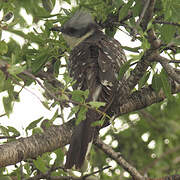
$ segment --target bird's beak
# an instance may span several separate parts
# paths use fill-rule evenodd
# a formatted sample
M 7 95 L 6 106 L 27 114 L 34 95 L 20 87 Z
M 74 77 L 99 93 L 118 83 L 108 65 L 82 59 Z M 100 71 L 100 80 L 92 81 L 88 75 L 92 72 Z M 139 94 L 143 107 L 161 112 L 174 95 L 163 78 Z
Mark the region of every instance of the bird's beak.
M 63 32 L 63 27 L 55 26 L 53 27 L 49 30 L 54 31 Z

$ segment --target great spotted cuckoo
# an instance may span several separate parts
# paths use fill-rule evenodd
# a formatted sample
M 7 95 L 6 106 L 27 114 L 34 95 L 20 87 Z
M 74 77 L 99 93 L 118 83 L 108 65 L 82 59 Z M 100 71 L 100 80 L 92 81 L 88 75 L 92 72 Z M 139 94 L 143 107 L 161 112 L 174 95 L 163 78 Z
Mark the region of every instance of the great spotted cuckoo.
M 69 68 L 68 68 L 70 76 L 76 81 L 72 88 L 75 90 L 89 90 L 89 95 L 86 102 L 93 101 L 99 101 L 104 102 L 107 104 L 99 109 L 99 110 L 103 112 L 107 112 L 112 115 L 111 108 L 111 104 L 114 99 L 114 94 L 117 90 L 118 86 L 118 81 L 117 79 L 120 68 L 126 62 L 126 58 L 124 53 L 119 42 L 113 38 L 109 37 L 102 32 L 100 26 L 96 24 L 92 17 L 90 13 L 82 10 L 78 10 L 62 27 L 55 27 L 51 29 L 57 31 L 61 31 L 64 38 L 71 49 L 69 60 Z M 81 121 L 75 128 L 70 142 L 70 146 L 68 151 L 65 166 L 65 168 L 71 169 L 75 165 L 76 168 L 81 168 L 86 157 L 88 153 L 88 150 L 94 138 L 98 133 L 98 132 L 101 127 L 96 127 L 92 125 L 92 123 L 101 119 L 102 115 L 97 111 L 92 109 L 88 109 L 85 120 Z

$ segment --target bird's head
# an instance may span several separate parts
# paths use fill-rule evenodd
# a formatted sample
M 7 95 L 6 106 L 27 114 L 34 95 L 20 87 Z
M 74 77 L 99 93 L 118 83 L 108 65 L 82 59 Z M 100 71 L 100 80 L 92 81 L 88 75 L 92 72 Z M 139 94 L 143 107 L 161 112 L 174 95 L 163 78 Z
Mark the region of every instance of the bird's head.
M 67 43 L 71 48 L 74 48 L 76 46 L 91 35 L 99 28 L 98 26 L 93 19 L 90 13 L 87 12 L 82 10 L 79 10 L 61 27 L 53 27 L 52 30 L 54 31 L 58 31 L 62 32 L 63 36 Z

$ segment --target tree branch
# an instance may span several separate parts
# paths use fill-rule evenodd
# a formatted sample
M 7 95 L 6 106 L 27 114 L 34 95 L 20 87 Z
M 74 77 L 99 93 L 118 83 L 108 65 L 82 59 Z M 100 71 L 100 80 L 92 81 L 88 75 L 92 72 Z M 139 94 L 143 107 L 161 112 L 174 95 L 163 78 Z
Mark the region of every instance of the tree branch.
M 141 22 L 142 23 L 140 23 L 144 31 L 146 30 L 148 24 L 152 18 L 154 13 L 154 8 L 156 0 L 150 0 L 150 1 L 148 4 L 146 0 L 143 0 L 144 5 L 148 5 L 148 9 L 147 7 L 146 10 Z
M 163 67 L 169 76 L 170 77 L 174 80 L 180 84 L 180 76 L 170 64 L 169 65 L 169 60 L 167 58 L 163 57 L 158 54 L 155 56 L 156 61 L 160 62 L 160 63 Z
M 128 98 L 127 99 L 125 103 L 119 106 L 117 106 L 119 112 L 117 112 L 117 109 L 115 109 L 117 113 L 116 118 L 117 117 L 124 114 L 135 111 L 142 109 L 151 105 L 155 103 L 157 103 L 165 99 L 166 97 L 163 91 L 164 90 L 160 90 L 158 94 L 153 90 L 151 85 L 148 85 L 150 86 L 140 89 L 142 90 L 136 91 Z M 174 83 L 171 88 L 172 94 L 180 92 L 180 84 L 176 83 Z
M 48 129 L 43 132 L 44 133 L 39 133 L 26 138 L 21 138 L 15 141 L 0 145 L 0 167 L 4 167 L 8 165 L 16 164 L 16 163 L 29 158 L 35 158 L 40 155 L 46 152 L 51 152 L 56 149 L 60 147 L 62 147 L 69 143 L 69 141 L 71 137 L 73 129 L 73 120 L 70 121 L 60 126 L 52 126 Z
M 95 145 L 99 148 L 106 154 L 113 159 L 121 166 L 127 171 L 128 171 L 135 180 L 144 180 L 144 178 L 136 169 L 136 168 L 131 165 L 122 157 L 120 153 L 114 151 L 111 146 L 108 145 L 104 143 L 99 139 L 98 138 L 95 142 Z
M 136 67 L 132 70 L 130 75 L 127 79 L 123 79 L 123 80 L 124 81 L 120 82 L 118 91 L 115 98 L 119 100 L 112 103 L 114 104 L 112 106 L 116 107 L 122 104 L 126 101 L 128 96 L 130 96 L 131 90 L 136 86 L 139 81 L 143 76 L 150 64 L 154 59 L 154 51 L 156 55 L 156 51 L 150 49 L 146 51 L 139 62 L 137 63 Z M 115 111 L 116 113 L 118 112 L 116 111 Z
M 180 27 L 180 24 L 179 23 L 171 22 L 163 21 L 155 20 L 154 19 L 153 24 L 164 24 L 176 26 Z
M 136 21 L 136 26 L 140 26 L 139 25 L 144 17 L 145 14 L 149 5 L 150 1 L 151 0 L 147 0 L 144 2 L 144 6 L 140 16 L 137 22 Z

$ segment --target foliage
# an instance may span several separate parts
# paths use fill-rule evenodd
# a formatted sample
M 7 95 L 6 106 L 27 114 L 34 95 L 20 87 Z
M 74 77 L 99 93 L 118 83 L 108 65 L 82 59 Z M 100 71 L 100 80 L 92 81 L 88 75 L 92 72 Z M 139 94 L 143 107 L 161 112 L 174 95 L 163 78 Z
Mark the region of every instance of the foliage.
M 88 96 L 88 92 L 79 90 L 71 91 L 71 87 L 74 82 L 68 75 L 66 65 L 69 50 L 61 35 L 50 31 L 55 23 L 63 24 L 77 8 L 73 6 L 72 10 L 62 8 L 61 5 L 65 3 L 70 5 L 75 4 L 70 0 L 1 0 L 0 7 L 2 15 L 0 22 L 0 92 L 8 92 L 2 99 L 5 116 L 9 116 L 13 111 L 14 102 L 19 102 L 19 96 L 24 88 L 38 82 L 27 74 L 26 71 L 30 72 L 35 77 L 41 79 L 45 88 L 44 90 L 49 89 L 55 95 L 56 99 L 45 91 L 44 94 L 46 101 L 42 102 L 45 107 L 50 109 L 57 105 L 61 107 L 61 113 L 56 112 L 51 120 L 51 124 L 58 116 L 63 117 L 63 110 L 68 103 L 74 103 L 68 118 L 70 119 L 74 114 L 78 112 L 78 123 L 84 119 L 88 108 L 92 108 L 96 109 L 105 104 L 101 102 L 91 102 L 87 104 L 85 100 Z M 167 175 L 174 174 L 179 171 L 180 162 L 178 150 L 180 138 L 179 110 L 180 104 L 180 94 L 171 95 L 171 86 L 168 80 L 169 78 L 165 70 L 159 66 L 155 61 L 138 83 L 138 89 L 150 84 L 157 94 L 163 90 L 167 99 L 144 109 L 121 116 L 114 121 L 111 126 L 101 138 L 105 140 L 110 137 L 109 143 L 116 152 L 121 152 L 122 155 L 141 172 L 151 177 L 159 177 Z M 133 0 L 126 1 L 120 0 L 76 0 L 76 5 L 89 10 L 96 18 L 97 23 L 104 25 L 106 33 L 113 37 L 118 28 L 127 33 L 134 41 L 134 38 L 140 42 L 140 47 L 124 47 L 129 55 L 129 60 L 122 68 L 119 73 L 119 79 L 121 79 L 125 73 L 130 74 L 133 68 L 132 63 L 136 64 L 141 58 L 146 50 L 150 48 L 150 44 L 147 37 L 148 30 L 153 28 L 162 43 L 159 50 L 173 62 L 177 57 L 180 52 L 180 20 L 180 0 L 157 0 L 153 18 L 148 24 L 145 31 L 137 21 L 143 9 L 142 2 L 145 1 Z M 31 159 L 16 166 L 14 171 L 7 171 L 8 167 L 0 169 L 0 180 L 6 177 L 28 178 L 41 172 L 46 173 L 52 169 L 52 160 L 54 163 L 53 169 L 63 165 L 65 149 L 59 149 L 51 153 L 46 153 L 34 160 Z M 101 168 L 109 163 L 107 155 L 95 147 L 94 147 L 91 154 L 91 166 L 90 171 Z M 98 176 L 103 180 L 110 179 L 127 179 L 122 174 L 126 171 L 116 163 L 108 172 L 100 172 Z M 15 128 L 1 125 L 0 130 L 2 136 L 16 136 L 20 134 Z M 40 117 L 39 119 L 32 121 L 26 129 L 26 133 L 32 130 L 33 133 L 40 133 L 39 124 L 44 117 Z M 21 44 L 11 37 L 8 41 L 5 37 L 5 31 L 14 34 L 24 39 L 24 43 Z M 51 173 L 52 176 L 57 176 L 68 175 L 68 172 L 63 171 L 60 167 Z M 32 16 L 32 24 L 29 24 L 28 19 L 25 19 L 22 14 L 22 8 L 28 14 Z M 56 3 L 60 4 L 57 14 L 53 14 L 52 11 Z M 111 16 L 116 16 L 116 23 L 107 23 Z M 64 86 L 59 86 L 50 81 L 55 79 Z M 51 80 L 44 76 L 42 79 L 42 72 L 46 72 Z M 64 72 L 59 80 L 59 72 L 63 69 Z M 122 22 L 127 16 L 131 11 L 131 17 Z M 179 64 L 175 63 L 174 67 L 178 68 Z M 16 86 L 22 87 L 18 92 Z M 14 141 L 14 137 L 6 141 Z M 29 29 L 28 34 L 25 30 Z

